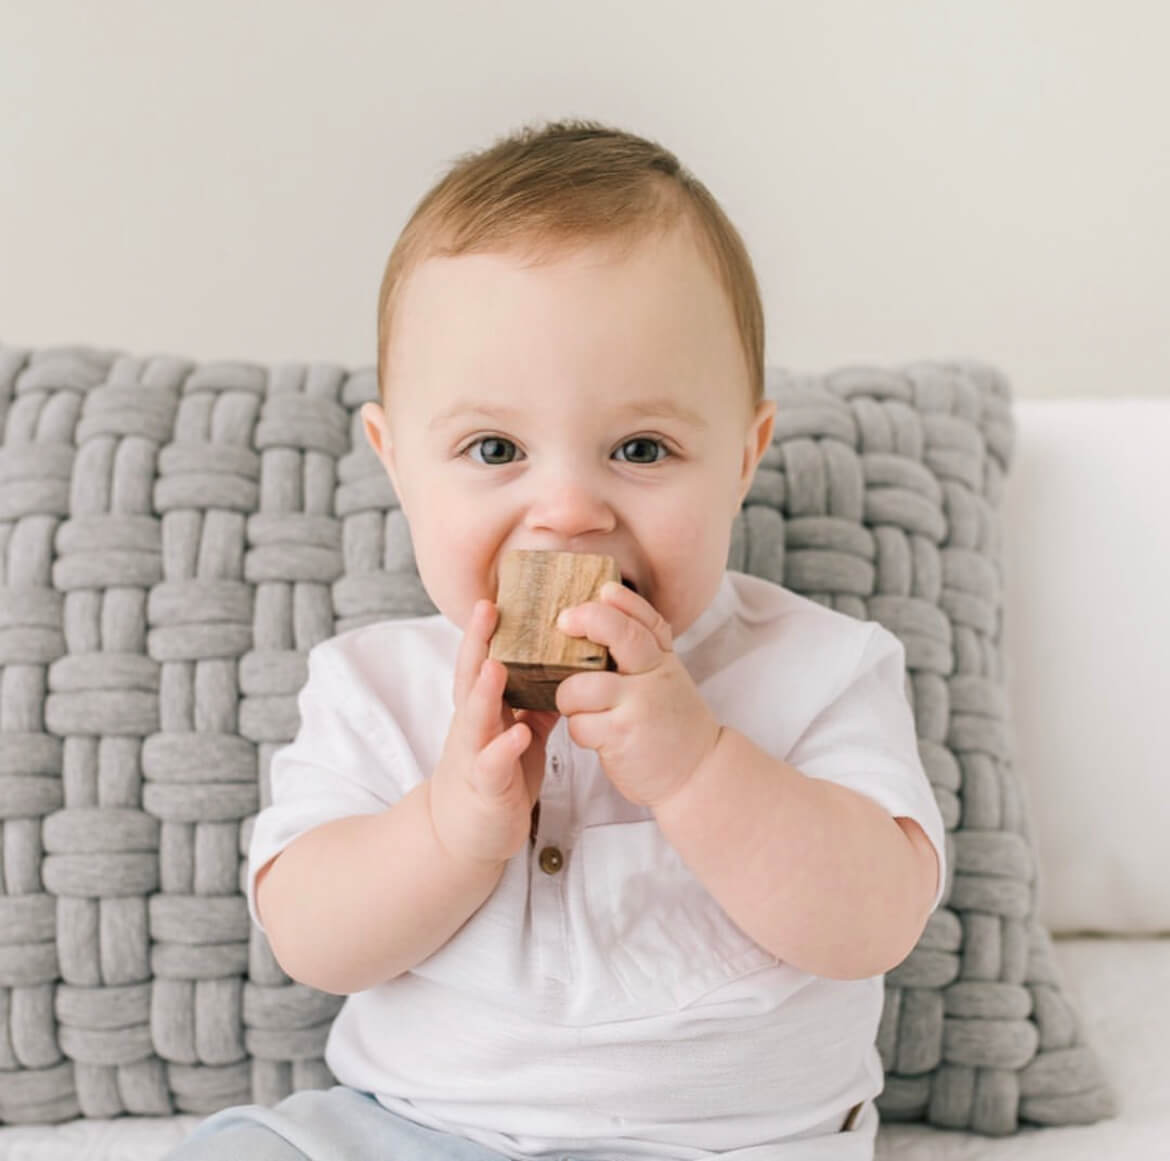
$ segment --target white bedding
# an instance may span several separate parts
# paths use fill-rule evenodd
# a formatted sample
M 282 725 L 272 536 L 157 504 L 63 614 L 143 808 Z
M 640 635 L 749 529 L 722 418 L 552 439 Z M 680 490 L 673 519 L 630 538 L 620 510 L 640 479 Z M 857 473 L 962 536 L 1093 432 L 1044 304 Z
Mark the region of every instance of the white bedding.
M 1054 960 L 1071 1002 L 1081 1018 L 1086 1037 L 1100 1055 L 1106 1074 L 1115 1087 L 1121 1109 L 1117 1118 L 1091 1125 L 1026 1129 L 1011 1137 L 993 1138 L 935 1130 L 923 1125 L 883 1125 L 878 1136 L 877 1161 L 1128 1161 L 1167 1161 L 1170 1157 L 1170 991 L 1170 938 L 1157 939 L 1112 937 L 1107 939 L 1055 939 Z
M 1066 939 L 1054 941 L 1054 959 L 1070 998 L 1082 1018 L 1086 1036 L 1097 1049 L 1122 1105 L 1119 1118 L 1093 1125 L 1024 1130 L 1008 1138 L 997 1139 L 938 1130 L 922 1125 L 883 1125 L 878 1136 L 877 1161 L 1139 1161 L 1170 1161 L 1170 974 L 1170 939 Z M 52 1127 L 8 1127 L 0 1129 L 0 1161 L 158 1161 L 185 1136 L 198 1117 L 183 1116 L 165 1119 L 123 1118 L 110 1121 L 75 1121 Z

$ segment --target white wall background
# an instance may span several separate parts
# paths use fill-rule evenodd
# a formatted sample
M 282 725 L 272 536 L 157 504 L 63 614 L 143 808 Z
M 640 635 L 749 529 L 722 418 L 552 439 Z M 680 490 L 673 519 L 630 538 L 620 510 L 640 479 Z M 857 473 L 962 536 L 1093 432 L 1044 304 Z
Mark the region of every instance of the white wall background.
M 374 306 L 384 260 L 415 203 L 455 156 L 533 120 L 590 116 L 662 141 L 711 188 L 747 239 L 766 298 L 769 362 L 812 372 L 851 362 L 975 356 L 1001 366 L 1020 395 L 1170 395 L 1170 5 L 1154 0 L 598 0 L 570 5 L 541 0 L 349 2 L 4 0 L 0 5 L 0 341 L 29 346 L 68 343 L 196 357 L 374 363 Z

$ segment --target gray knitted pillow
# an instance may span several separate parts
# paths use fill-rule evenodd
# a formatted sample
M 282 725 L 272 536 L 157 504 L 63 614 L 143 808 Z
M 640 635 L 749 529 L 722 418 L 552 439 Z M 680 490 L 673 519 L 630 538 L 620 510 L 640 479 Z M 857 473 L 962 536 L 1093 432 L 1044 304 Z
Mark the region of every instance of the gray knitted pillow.
M 252 819 L 266 795 L 270 756 L 296 732 L 307 649 L 329 635 L 374 620 L 435 612 L 416 575 L 408 529 L 380 466 L 366 444 L 356 410 L 376 393 L 373 369 L 208 363 L 79 348 L 33 351 L 0 346 L 0 1043 L 0 1119 L 17 1123 L 179 1111 L 204 1114 L 229 1104 L 276 1101 L 294 1089 L 331 1083 L 320 1055 L 340 999 L 289 982 L 250 923 L 241 889 Z M 891 369 L 854 368 L 811 379 L 769 373 L 780 404 L 774 439 L 736 524 L 728 566 L 766 577 L 853 616 L 878 620 L 903 639 L 923 758 L 948 828 L 951 881 L 917 948 L 890 976 L 878 1044 L 889 1076 L 879 1104 L 884 1117 L 1005 1134 L 1020 1124 L 1092 1121 L 1113 1112 L 1112 1096 L 1054 974 L 1048 936 L 1035 920 L 1034 857 L 1009 754 L 1000 651 L 1001 599 L 997 505 L 1013 442 L 1009 387 L 996 370 L 971 362 Z

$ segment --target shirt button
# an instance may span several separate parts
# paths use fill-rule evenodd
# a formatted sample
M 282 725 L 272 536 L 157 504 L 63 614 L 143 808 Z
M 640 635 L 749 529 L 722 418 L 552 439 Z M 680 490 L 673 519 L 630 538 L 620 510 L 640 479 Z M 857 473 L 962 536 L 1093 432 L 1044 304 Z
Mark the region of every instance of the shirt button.
M 550 875 L 557 873 L 563 866 L 564 860 L 562 852 L 554 846 L 548 846 L 541 850 L 539 857 L 539 863 L 541 870 Z
M 554 772 L 559 771 L 560 767 L 560 761 L 558 757 L 554 755 L 551 759 L 551 765 Z

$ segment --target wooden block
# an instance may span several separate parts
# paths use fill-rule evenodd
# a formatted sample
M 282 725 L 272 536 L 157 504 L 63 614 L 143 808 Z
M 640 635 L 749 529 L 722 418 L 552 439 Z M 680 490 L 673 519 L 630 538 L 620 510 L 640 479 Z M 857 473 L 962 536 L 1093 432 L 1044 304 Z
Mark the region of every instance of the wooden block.
M 605 581 L 622 581 L 616 560 L 608 555 L 542 551 L 517 550 L 505 554 L 501 561 L 497 605 L 499 612 L 498 625 L 489 644 L 488 656 L 502 662 L 509 670 L 503 699 L 514 708 L 556 710 L 555 695 L 558 683 L 574 672 L 611 668 L 608 650 L 585 638 L 565 635 L 554 624 L 561 610 L 598 598 Z

